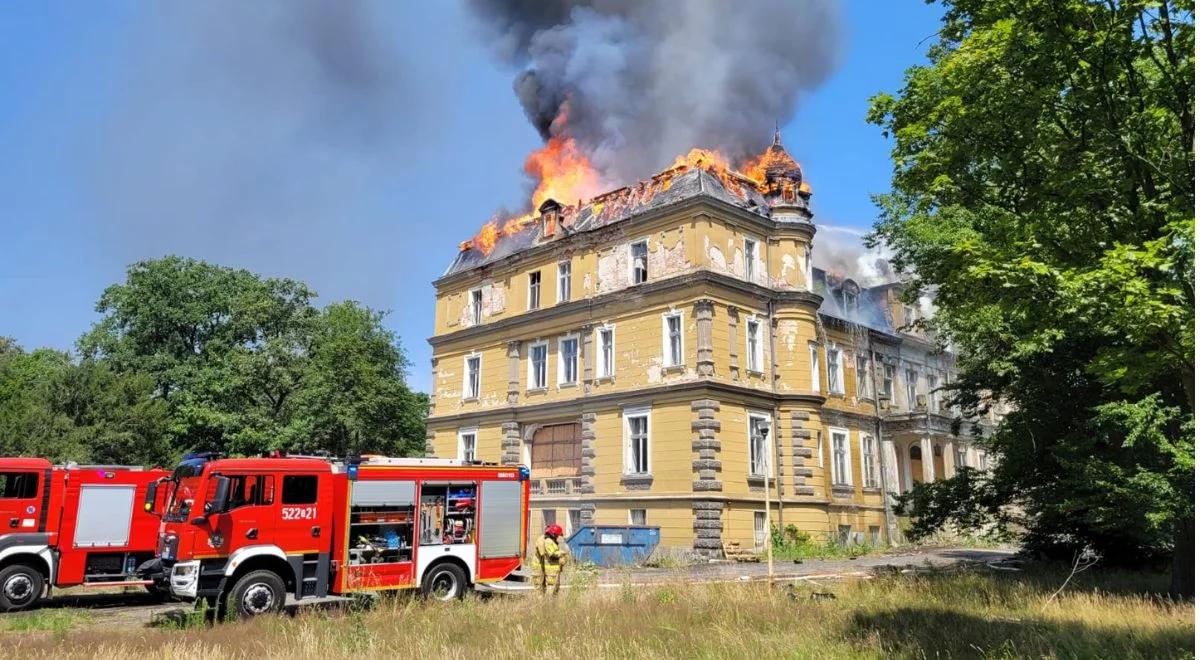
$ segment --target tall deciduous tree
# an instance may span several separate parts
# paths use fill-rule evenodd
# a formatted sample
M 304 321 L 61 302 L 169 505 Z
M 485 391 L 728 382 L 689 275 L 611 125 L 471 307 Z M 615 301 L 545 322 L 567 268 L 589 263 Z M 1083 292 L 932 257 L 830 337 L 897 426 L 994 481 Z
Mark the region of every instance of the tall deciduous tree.
M 406 359 L 397 338 L 382 325 L 382 315 L 348 301 L 319 310 L 310 303 L 315 294 L 305 285 L 294 280 L 265 278 L 252 273 L 174 256 L 132 265 L 125 283 L 109 286 L 96 306 L 104 318 L 79 341 L 80 351 L 88 360 L 109 365 L 120 374 L 138 374 L 151 380 L 155 398 L 167 405 L 169 444 L 176 450 L 212 450 L 235 454 L 251 454 L 271 450 L 414 452 L 423 446 L 425 405 L 405 384 Z
M 961 350 L 958 401 L 971 410 L 1003 399 L 1014 407 L 988 443 L 1000 459 L 989 474 L 967 471 L 950 482 L 919 488 L 911 499 L 921 533 L 947 522 L 979 523 L 982 513 L 1019 517 L 1030 547 L 1093 546 L 1115 560 L 1174 552 L 1177 593 L 1193 593 L 1194 465 L 1194 23 L 1192 2 L 1099 0 L 948 0 L 940 31 L 926 65 L 909 69 L 901 92 L 872 98 L 868 119 L 895 136 L 893 190 L 876 198 L 882 212 L 872 238 L 893 246 L 897 266 L 913 276 L 913 290 L 936 286 L 939 306 L 932 323 Z

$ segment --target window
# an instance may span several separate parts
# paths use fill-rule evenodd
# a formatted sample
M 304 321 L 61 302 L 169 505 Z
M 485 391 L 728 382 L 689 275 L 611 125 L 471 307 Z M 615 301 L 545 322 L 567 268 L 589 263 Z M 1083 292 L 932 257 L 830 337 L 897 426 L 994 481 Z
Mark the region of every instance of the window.
M 663 316 L 663 362 L 665 367 L 683 366 L 683 329 L 681 312 L 671 312 Z
M 481 356 L 477 354 L 468 356 L 464 360 L 464 384 L 463 388 L 464 394 L 463 399 L 479 399 L 480 388 Z
M 927 400 L 929 408 L 932 413 L 937 413 L 939 410 L 938 396 L 935 392 L 939 387 L 936 375 L 929 375 L 927 378 Z
M 477 430 L 473 428 L 469 429 L 460 430 L 458 434 L 458 459 L 462 461 L 471 462 L 475 462 L 476 456 Z
M 838 543 L 844 546 L 849 545 L 851 541 L 852 529 L 850 525 L 838 525 Z
M 906 383 L 907 405 L 908 411 L 915 410 L 917 398 L 917 380 L 918 376 L 916 370 L 912 369 L 906 369 Z
M 558 348 L 559 354 L 558 385 L 575 385 L 578 379 L 578 346 L 579 342 L 578 335 L 570 335 L 559 339 Z
M 879 479 L 879 465 L 876 457 L 875 444 L 873 437 L 865 433 L 860 435 L 863 476 L 863 485 L 867 488 L 879 488 L 880 484 Z
M 568 509 L 568 515 L 569 529 L 567 532 L 568 535 L 572 534 L 581 527 L 581 509 Z
M 598 346 L 596 370 L 599 378 L 610 378 L 614 376 L 615 366 L 615 348 L 614 343 L 615 335 L 613 326 L 603 326 L 597 329 L 597 342 Z
M 287 505 L 315 504 L 317 500 L 317 492 L 318 478 L 314 475 L 285 475 L 282 481 L 282 504 Z
M 648 242 L 644 240 L 630 244 L 630 259 L 632 271 L 632 283 L 635 284 L 645 283 L 648 279 Z
M 873 393 L 869 356 L 859 355 L 856 359 L 856 393 L 859 398 L 873 398 Z
M 978 457 L 979 469 L 982 471 L 987 471 L 989 468 L 989 457 L 985 451 L 980 450 L 978 453 Z
M 858 303 L 858 294 L 843 287 L 840 292 L 841 294 L 841 300 L 844 313 L 848 316 L 852 316 L 857 311 Z
M 747 371 L 760 372 L 764 372 L 763 361 L 763 346 L 761 338 L 761 322 L 755 317 L 748 317 L 746 322 L 747 332 Z
M 964 448 L 959 448 L 955 450 L 954 463 L 954 468 L 959 469 L 965 467 L 967 464 L 967 450 Z
M 561 303 L 570 301 L 571 297 L 571 261 L 558 262 L 558 269 L 557 302 Z
M 540 294 L 541 274 L 540 270 L 529 273 L 528 298 L 528 310 L 535 310 L 540 308 Z
M 483 293 L 482 289 L 474 289 L 470 291 L 470 316 L 472 325 L 477 325 L 482 323 L 483 315 Z
M 766 539 L 766 527 L 767 515 L 765 511 L 754 511 L 753 516 L 754 541 L 757 546 L 764 546 Z
M 528 374 L 527 385 L 528 389 L 539 390 L 547 388 L 547 361 L 548 345 L 545 341 L 530 343 L 528 359 Z
M 814 290 L 814 276 L 812 270 L 813 267 L 812 262 L 812 251 L 811 247 L 805 247 L 805 273 L 807 289 L 810 292 Z
M 274 482 L 273 477 L 266 475 L 230 475 L 229 495 L 227 510 L 231 510 L 245 506 L 270 505 L 274 500 Z
M 748 414 L 749 451 L 750 461 L 750 475 L 764 477 L 770 474 L 769 446 L 770 432 L 770 418 L 765 414 Z
M 631 475 L 648 475 L 651 471 L 649 445 L 650 440 L 649 409 L 639 409 L 625 412 L 625 434 L 626 456 L 625 473 Z
M 745 278 L 749 281 L 754 281 L 755 277 L 755 266 L 758 256 L 758 242 L 751 239 L 744 239 L 744 271 Z
M 542 528 L 544 529 L 549 526 L 557 523 L 556 509 L 542 509 Z
M 828 379 L 829 392 L 833 394 L 844 394 L 843 370 L 842 365 L 842 351 L 838 348 L 832 345 L 827 347 Z
M 811 388 L 813 392 L 820 392 L 821 388 L 819 375 L 820 371 L 818 349 L 815 344 L 810 344 L 810 358 L 811 380 Z
M 32 499 L 37 497 L 38 491 L 38 474 L 34 472 L 6 472 L 0 474 L 0 499 Z
M 646 509 L 629 509 L 629 524 L 636 526 L 643 526 L 647 525 L 647 520 Z
M 893 385 L 895 377 L 895 367 L 890 365 L 884 365 L 883 370 L 882 397 L 891 400 L 893 396 Z
M 852 486 L 851 469 L 851 460 L 849 442 L 849 431 L 845 429 L 830 429 L 833 476 L 833 485 L 838 486 Z

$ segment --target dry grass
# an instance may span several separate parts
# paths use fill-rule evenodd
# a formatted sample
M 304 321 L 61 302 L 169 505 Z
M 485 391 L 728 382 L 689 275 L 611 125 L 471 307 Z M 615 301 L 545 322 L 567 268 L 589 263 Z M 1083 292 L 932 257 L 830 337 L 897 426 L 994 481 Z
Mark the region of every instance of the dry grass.
M 377 657 L 556 658 L 909 657 L 1182 657 L 1192 655 L 1194 606 L 1190 603 L 1174 603 L 1150 594 L 1161 588 L 1161 576 L 1098 570 L 1071 585 L 1042 614 L 1038 613 L 1064 574 L 1059 569 L 1018 573 L 967 572 L 885 576 L 870 580 L 779 588 L 768 594 L 762 584 L 673 585 L 656 588 L 580 589 L 552 599 L 516 598 L 471 599 L 444 607 L 406 598 L 387 599 L 366 612 L 309 610 L 300 615 L 182 630 L 144 629 L 107 630 L 83 628 L 67 632 L 0 634 L 11 658 L 62 655 L 120 660 L 153 657 L 192 658 Z M 836 598 L 812 599 L 813 590 L 836 594 Z

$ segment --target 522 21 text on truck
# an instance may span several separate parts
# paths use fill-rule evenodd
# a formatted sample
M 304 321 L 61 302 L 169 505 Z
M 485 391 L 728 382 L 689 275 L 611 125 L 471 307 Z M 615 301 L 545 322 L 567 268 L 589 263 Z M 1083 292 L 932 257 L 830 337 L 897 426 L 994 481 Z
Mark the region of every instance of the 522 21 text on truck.
M 374 591 L 416 589 L 441 600 L 461 597 L 473 584 L 503 580 L 521 565 L 527 541 L 529 486 L 527 469 L 440 459 L 367 456 L 342 462 L 310 457 L 219 458 L 209 455 L 185 457 L 170 477 L 152 487 L 146 501 L 165 500 L 155 570 L 167 576 L 172 596 L 187 600 L 204 599 L 220 610 L 247 616 L 280 611 L 288 595 L 298 599 Z

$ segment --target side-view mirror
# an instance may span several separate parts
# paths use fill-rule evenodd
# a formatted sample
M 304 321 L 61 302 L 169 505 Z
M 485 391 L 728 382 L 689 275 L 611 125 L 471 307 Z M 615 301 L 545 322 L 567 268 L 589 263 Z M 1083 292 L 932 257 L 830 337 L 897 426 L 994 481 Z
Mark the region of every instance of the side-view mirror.
M 155 508 L 157 500 L 158 489 L 160 481 L 156 480 L 148 484 L 144 500 L 144 511 L 153 515 L 157 515 Z
M 218 475 L 214 477 L 216 485 L 214 493 L 211 499 L 204 505 L 204 511 L 206 515 L 224 512 L 227 506 L 230 484 L 230 480 L 226 477 Z

